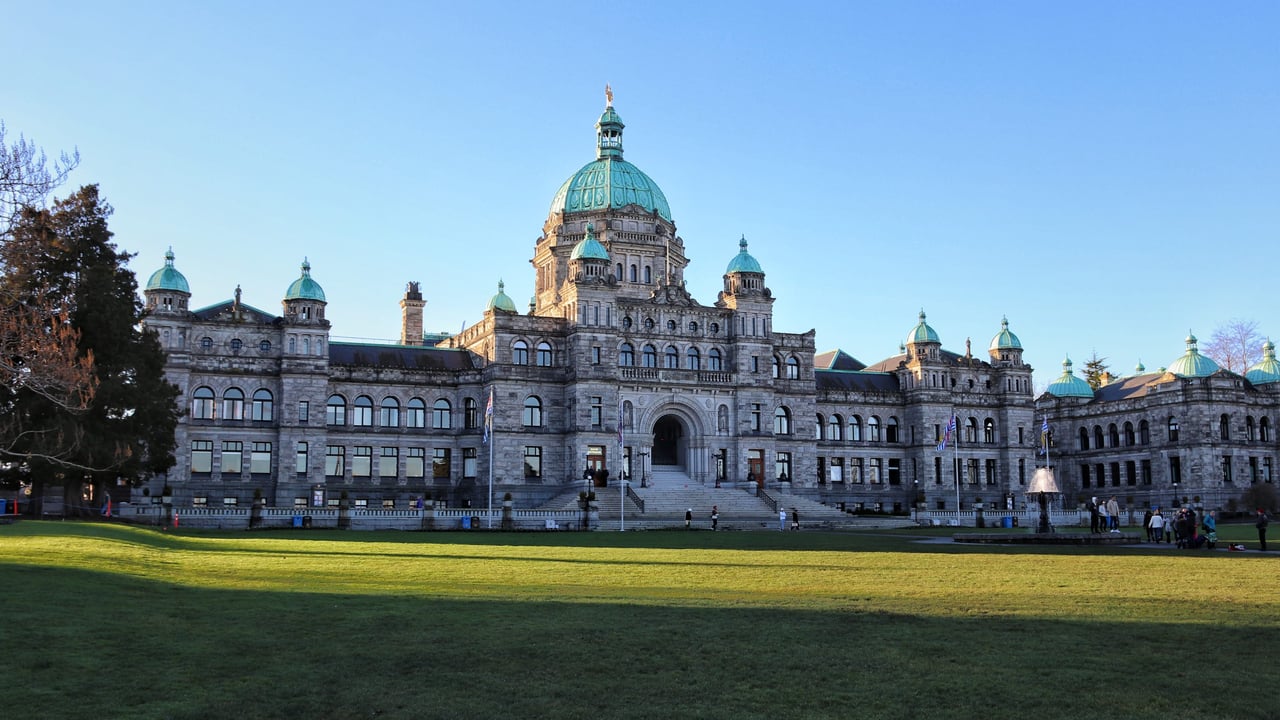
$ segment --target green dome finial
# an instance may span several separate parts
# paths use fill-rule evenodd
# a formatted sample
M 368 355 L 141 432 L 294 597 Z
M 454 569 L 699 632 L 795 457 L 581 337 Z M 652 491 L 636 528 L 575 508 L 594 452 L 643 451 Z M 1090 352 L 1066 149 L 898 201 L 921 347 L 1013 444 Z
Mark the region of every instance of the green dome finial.
M 575 245 L 569 260 L 594 259 L 608 261 L 609 257 L 607 249 L 599 242 L 594 233 L 594 225 L 588 222 L 585 237 Z
M 190 294 L 189 285 L 182 273 L 177 270 L 174 265 L 175 257 L 171 245 L 165 254 L 165 266 L 151 275 L 144 289 L 148 291 L 157 290 L 165 290 Z
M 1084 379 L 1074 376 L 1071 360 L 1067 356 L 1063 363 L 1063 374 L 1046 388 L 1046 393 L 1059 397 L 1077 397 L 1094 398 L 1093 388 Z
M 301 276 L 292 283 L 286 291 L 285 300 L 311 300 L 321 302 L 326 302 L 326 296 L 321 286 L 310 277 L 311 266 L 308 259 L 304 255 L 304 260 L 301 266 Z
M 500 279 L 498 283 L 498 291 L 491 299 L 486 308 L 489 311 L 500 311 L 512 313 L 517 313 L 518 311 L 511 298 L 504 293 L 504 282 Z
M 755 258 L 749 254 L 747 250 L 748 245 L 744 234 L 740 240 L 739 246 L 740 248 L 739 252 L 731 261 L 728 265 L 726 270 L 726 274 L 740 273 L 754 273 L 763 274 L 763 269 Z
M 1244 375 L 1253 385 L 1260 385 L 1280 382 L 1280 362 L 1276 361 L 1275 346 L 1269 338 L 1263 343 L 1263 359 L 1248 370 Z
M 1199 353 L 1197 345 L 1197 339 L 1190 330 L 1186 340 L 1187 351 L 1182 356 L 1169 365 L 1168 371 L 1182 377 L 1206 377 L 1216 372 L 1220 369 L 1215 361 Z
M 1007 316 L 1003 316 L 1001 323 L 1001 330 L 992 340 L 989 346 L 989 350 L 994 351 L 1010 349 L 1016 349 L 1021 350 L 1022 346 L 1017 336 L 1008 329 L 1008 321 Z
M 917 343 L 936 343 L 940 344 L 940 339 L 936 332 L 926 323 L 926 314 L 922 307 L 919 313 L 919 320 L 918 324 L 909 334 L 906 339 L 905 344 L 909 345 Z

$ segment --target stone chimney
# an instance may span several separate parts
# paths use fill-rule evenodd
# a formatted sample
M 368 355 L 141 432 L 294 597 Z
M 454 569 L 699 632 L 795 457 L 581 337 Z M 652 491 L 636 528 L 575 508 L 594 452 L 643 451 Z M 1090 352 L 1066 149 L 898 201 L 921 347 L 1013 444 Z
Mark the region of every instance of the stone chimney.
M 423 309 L 426 304 L 419 289 L 419 282 L 414 281 L 408 283 L 404 298 L 399 302 L 402 310 L 402 327 L 400 341 L 402 345 L 418 346 L 423 345 L 424 332 L 423 327 Z

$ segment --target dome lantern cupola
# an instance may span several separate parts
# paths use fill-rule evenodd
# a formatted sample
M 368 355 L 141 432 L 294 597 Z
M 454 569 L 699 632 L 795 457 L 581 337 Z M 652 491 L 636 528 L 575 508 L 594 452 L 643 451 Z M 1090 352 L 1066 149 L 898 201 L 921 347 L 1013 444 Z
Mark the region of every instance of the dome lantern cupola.
M 1277 362 L 1274 343 L 1268 338 L 1263 345 L 1263 358 L 1260 362 L 1249 368 L 1245 375 L 1246 379 L 1255 386 L 1265 384 L 1280 383 L 1280 362 Z
M 185 277 L 174 265 L 175 256 L 171 246 L 165 254 L 165 265 L 151 275 L 144 289 L 147 309 L 153 312 L 182 312 L 187 310 L 188 301 L 191 295 L 189 285 Z
M 1169 365 L 1168 371 L 1181 377 L 1206 377 L 1219 371 L 1219 367 L 1215 361 L 1199 353 L 1197 345 L 1197 339 L 1190 331 L 1186 341 L 1187 350 L 1183 355 Z
M 587 223 L 585 235 L 574 247 L 570 257 L 570 263 L 573 278 L 578 281 L 586 281 L 605 277 L 608 273 L 609 255 L 608 251 L 596 237 L 593 224 Z
M 622 159 L 623 155 L 622 140 L 622 132 L 625 126 L 613 107 L 613 94 L 610 86 L 606 84 L 606 107 L 596 124 L 597 136 L 597 159 L 614 158 Z
M 513 301 L 504 291 L 504 282 L 500 279 L 498 283 L 498 291 L 490 300 L 486 308 L 486 312 L 493 312 L 497 311 L 514 314 L 519 313 Z
M 1007 317 L 1002 317 L 1000 332 L 991 340 L 989 347 L 989 353 L 993 361 L 1004 361 L 1020 363 L 1023 348 L 1018 337 L 1010 331 Z
M 298 323 L 324 322 L 324 309 L 327 303 L 325 294 L 318 282 L 311 278 L 311 265 L 305 257 L 301 267 L 301 276 L 290 284 L 283 299 L 284 315 L 289 322 Z
M 1077 397 L 1093 399 L 1094 395 L 1093 389 L 1085 379 L 1074 376 L 1072 362 L 1067 356 L 1063 363 L 1063 374 L 1046 388 L 1046 393 L 1059 397 Z
M 724 287 L 723 294 L 733 296 L 769 294 L 764 284 L 765 278 L 764 272 L 758 261 L 747 251 L 748 245 L 744 234 L 739 241 L 739 251 L 728 264 L 723 279 Z

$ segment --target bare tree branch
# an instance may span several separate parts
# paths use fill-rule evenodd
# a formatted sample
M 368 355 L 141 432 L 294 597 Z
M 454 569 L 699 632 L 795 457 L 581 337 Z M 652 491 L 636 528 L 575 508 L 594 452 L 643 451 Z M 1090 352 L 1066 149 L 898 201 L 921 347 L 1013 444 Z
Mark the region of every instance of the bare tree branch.
M 1233 319 L 1215 328 L 1209 341 L 1203 345 L 1204 354 L 1215 360 L 1221 368 L 1240 374 L 1244 374 L 1253 365 L 1262 360 L 1262 345 L 1264 340 L 1258 332 L 1258 322 L 1250 320 Z
M 0 240 L 7 235 L 19 211 L 24 207 L 42 207 L 47 196 L 67 179 L 70 173 L 80 164 L 78 149 L 69 154 L 64 151 L 51 166 L 44 151 L 21 135 L 12 145 L 8 144 L 6 127 L 0 119 Z

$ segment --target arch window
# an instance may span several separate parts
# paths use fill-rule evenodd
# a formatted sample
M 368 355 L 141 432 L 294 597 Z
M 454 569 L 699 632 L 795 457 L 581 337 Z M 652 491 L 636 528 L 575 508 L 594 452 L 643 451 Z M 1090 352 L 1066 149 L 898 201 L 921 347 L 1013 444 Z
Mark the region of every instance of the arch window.
M 1099 449 L 1105 447 L 1104 435 L 1101 426 L 1094 426 L 1094 448 Z
M 545 367 L 551 366 L 553 362 L 553 353 L 552 346 L 546 342 L 541 342 L 537 344 L 536 353 L 536 362 L 538 366 Z
M 657 368 L 657 352 L 655 346 L 646 344 L 643 348 L 642 353 L 642 361 L 643 367 L 652 368 Z
M 629 278 L 630 282 L 638 282 L 638 268 L 635 264 L 631 264 L 629 268 Z
M 273 395 L 268 389 L 257 389 L 252 396 L 251 415 L 251 420 L 261 422 L 271 422 L 274 418 Z
M 213 419 L 215 411 L 215 395 L 212 389 L 208 387 L 199 387 L 193 393 L 191 414 L 194 419 Z
M 816 415 L 815 439 L 818 440 L 822 440 L 825 424 L 825 420 L 823 415 L 820 413 Z
M 513 343 L 512 350 L 512 360 L 513 364 L 521 365 L 525 365 L 529 364 L 529 351 L 528 344 L 522 340 L 518 340 Z
M 1264 416 L 1259 420 L 1259 439 L 1263 442 L 1271 442 L 1271 429 L 1269 419 Z
M 385 397 L 381 403 L 380 409 L 379 424 L 382 427 L 394 428 L 399 426 L 400 414 L 400 403 L 395 397 Z
M 406 411 L 406 427 L 413 428 L 425 428 L 425 402 L 420 398 L 410 398 L 407 404 Z
M 1150 445 L 1150 429 L 1148 421 L 1144 419 L 1139 422 L 1139 443 L 1142 445 Z
M 717 410 L 717 431 L 723 433 L 728 433 L 728 406 L 722 403 Z
M 771 365 L 771 377 L 776 379 L 780 377 L 781 369 L 780 371 L 781 365 L 779 358 L 775 356 L 772 358 Z
M 964 426 L 965 442 L 970 443 L 977 443 L 977 422 L 976 418 L 971 417 L 966 420 Z
M 223 420 L 244 420 L 244 401 L 245 397 L 243 391 L 237 388 L 229 388 L 224 392 L 223 403 Z
M 1135 434 L 1133 424 L 1130 422 L 1126 421 L 1123 426 L 1123 438 L 1125 446 L 1131 446 L 1135 445 Z
M 786 379 L 799 379 L 799 363 L 796 357 L 788 357 L 786 361 Z
M 1246 439 L 1250 442 L 1256 441 L 1256 427 L 1254 419 L 1252 416 L 1246 416 Z
M 882 440 L 880 419 L 875 415 L 869 417 L 867 422 L 868 436 L 868 441 L 873 442 L 879 442 Z
M 792 434 L 791 418 L 789 410 L 785 406 L 781 406 L 776 409 L 774 417 L 774 433 L 777 435 L 788 435 Z
M 859 442 L 862 440 L 862 424 L 860 416 L 856 415 L 852 415 L 849 419 L 848 426 L 848 437 L 850 441 Z
M 624 275 L 623 266 L 620 262 L 615 265 L 615 276 L 616 280 L 620 282 L 624 279 Z
M 708 358 L 708 368 L 709 370 L 718 372 L 723 370 L 723 365 L 721 352 L 716 348 L 709 349 Z
M 347 423 L 347 406 L 345 398 L 341 395 L 335 394 L 329 397 L 326 406 L 326 425 L 331 426 L 345 426 Z
M 995 421 L 991 418 L 985 418 L 983 425 L 983 442 L 989 444 L 995 443 Z
M 449 401 L 445 399 L 439 399 L 434 403 L 432 413 L 432 429 L 449 429 L 452 427 L 451 420 L 452 407 Z
M 1179 426 L 1176 418 L 1170 417 L 1167 424 L 1168 436 L 1169 442 L 1177 442 L 1179 439 Z
M 1226 441 L 1230 440 L 1229 421 L 1229 416 L 1223 413 L 1220 417 L 1219 426 L 1220 436 L 1221 440 Z
M 715 322 L 711 322 L 709 326 L 709 332 L 714 335 L 718 333 L 720 329 L 719 324 Z
M 635 365 L 635 354 L 633 346 L 629 343 L 623 343 L 620 348 L 619 353 L 619 365 L 629 367 Z
M 1079 449 L 1083 451 L 1089 449 L 1090 445 L 1089 433 L 1087 428 L 1081 427 L 1079 430 L 1078 445 Z
M 1108 433 L 1109 447 L 1116 447 L 1120 446 L 1118 427 L 1112 422 L 1108 427 Z
M 522 415 L 522 425 L 525 427 L 541 427 L 543 423 L 542 410 L 542 405 L 540 399 L 535 396 L 530 396 L 524 401 Z
M 843 418 L 838 414 L 832 414 L 827 423 L 827 440 L 836 441 L 843 441 Z
M 653 331 L 655 326 L 655 321 L 651 318 L 646 318 L 644 322 L 644 327 L 646 331 Z
M 240 338 L 235 338 L 230 341 L 230 347 L 233 352 L 239 352 L 243 347 L 243 342 Z
M 371 398 L 367 396 L 362 395 L 357 397 L 353 403 L 352 421 L 352 425 L 358 427 L 370 427 L 373 423 L 373 402 Z
M 664 367 L 670 369 L 679 369 L 679 355 L 677 349 L 673 346 L 669 346 L 665 349 L 664 356 Z
M 200 342 L 200 346 L 202 350 L 211 350 L 213 346 L 213 341 L 211 337 L 203 337 Z
M 479 427 L 479 417 L 478 404 L 475 398 L 468 397 L 464 399 L 464 429 L 473 429 Z
M 695 347 L 690 347 L 686 354 L 686 369 L 696 371 L 701 369 L 701 358 L 699 350 Z
M 651 266 L 645 266 L 643 269 L 643 282 L 646 284 L 650 284 L 652 281 L 652 271 Z
M 669 319 L 666 324 L 667 330 L 670 333 L 674 333 L 676 330 L 676 322 Z
M 885 435 L 887 443 L 895 443 L 899 442 L 898 427 L 898 423 L 895 416 L 887 419 L 885 427 L 886 434 Z
M 633 323 L 633 319 L 629 316 L 623 317 L 623 329 L 628 331 L 632 329 Z

